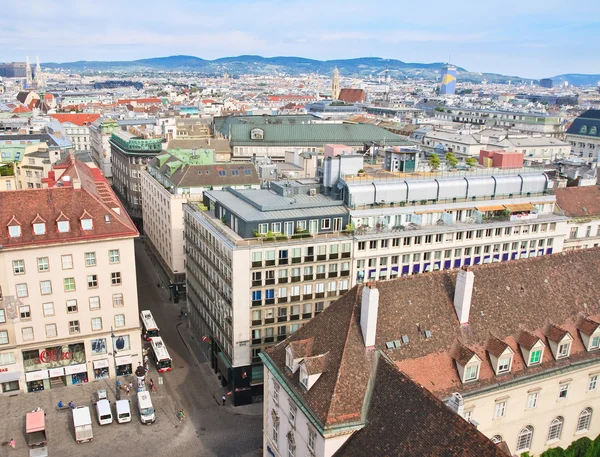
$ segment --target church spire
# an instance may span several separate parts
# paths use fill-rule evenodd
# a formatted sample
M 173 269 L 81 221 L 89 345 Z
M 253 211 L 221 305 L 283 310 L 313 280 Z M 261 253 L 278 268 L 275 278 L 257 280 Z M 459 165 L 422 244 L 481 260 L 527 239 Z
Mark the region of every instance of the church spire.
M 333 100 L 338 100 L 340 92 L 339 72 L 337 68 L 338 67 L 334 67 L 331 92 L 332 101 Z

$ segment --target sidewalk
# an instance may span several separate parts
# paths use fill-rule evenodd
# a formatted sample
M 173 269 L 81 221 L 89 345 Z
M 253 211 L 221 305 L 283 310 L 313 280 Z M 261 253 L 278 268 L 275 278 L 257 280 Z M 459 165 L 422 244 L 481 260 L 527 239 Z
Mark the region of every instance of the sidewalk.
M 221 386 L 220 382 L 210 367 L 200 347 L 198 342 L 194 337 L 188 327 L 188 321 L 182 321 L 183 325 L 178 325 L 177 329 L 189 352 L 193 354 L 196 363 L 209 387 L 211 395 L 217 404 L 221 406 L 221 399 L 224 394 L 227 398 L 226 404 L 223 408 L 232 414 L 250 416 L 263 416 L 263 403 L 255 403 L 247 405 L 237 406 L 233 406 L 227 394 L 227 389 Z

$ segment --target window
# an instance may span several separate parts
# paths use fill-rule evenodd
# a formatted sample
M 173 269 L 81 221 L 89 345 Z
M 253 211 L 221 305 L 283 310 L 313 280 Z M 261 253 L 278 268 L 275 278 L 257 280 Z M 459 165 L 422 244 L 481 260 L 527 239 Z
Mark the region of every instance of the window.
M 0 330 L 0 345 L 8 344 L 9 342 L 8 335 L 8 331 L 4 330 Z
M 117 314 L 114 319 L 115 321 L 115 327 L 119 328 L 120 327 L 124 327 L 125 325 L 125 315 L 123 314 Z
M 24 341 L 34 340 L 34 336 L 33 327 L 25 327 L 23 328 L 22 329 L 22 336 Z
M 80 332 L 80 327 L 78 319 L 73 321 L 69 321 L 69 333 L 71 334 L 75 334 Z
M 24 260 L 16 260 L 14 261 L 13 262 L 13 272 L 15 275 L 24 274 L 25 272 Z
M 67 292 L 72 292 L 76 290 L 75 285 L 75 279 L 71 277 L 72 278 L 65 278 L 64 281 L 64 291 Z
M 296 424 L 297 408 L 295 405 L 290 404 L 289 415 L 289 421 L 292 426 L 295 427 Z
M 278 443 L 279 425 L 279 420 L 275 413 L 274 415 L 273 413 L 272 422 L 273 420 L 272 427 L 272 439 L 277 447 Z
M 590 350 L 593 349 L 598 349 L 596 348 L 600 347 L 600 336 L 595 336 L 591 338 L 590 343 Z
M 533 409 L 537 407 L 539 392 L 533 392 L 528 395 L 527 405 L 527 409 Z
M 540 363 L 542 350 L 541 349 L 537 349 L 531 351 L 529 359 L 529 365 L 533 365 L 539 363 Z
M 590 408 L 586 408 L 579 414 L 577 425 L 576 432 L 580 432 L 584 431 L 589 430 L 591 419 L 592 413 L 592 409 Z
M 49 338 L 57 337 L 57 329 L 56 324 L 46 324 L 45 329 L 46 333 L 46 337 Z
M 555 418 L 551 423 L 548 434 L 547 441 L 555 440 L 559 440 L 561 436 L 564 421 L 563 417 L 559 416 L 560 417 Z
M 532 440 L 533 432 L 533 426 L 528 426 L 521 430 L 518 436 L 516 451 L 521 452 L 525 451 L 530 448 Z
M 472 365 L 466 367 L 464 373 L 464 379 L 465 381 L 476 380 L 478 375 L 478 365 Z
M 569 355 L 570 346 L 570 342 L 566 342 L 568 343 L 563 343 L 559 345 L 557 354 L 557 358 L 561 358 L 568 357 Z
M 273 381 L 273 401 L 275 405 L 279 405 L 279 392 L 280 386 L 277 382 Z
M 309 425 L 308 434 L 308 440 L 307 444 L 309 451 L 313 453 L 315 452 L 316 436 L 316 431 L 314 431 Z
M 91 219 L 82 219 L 81 222 L 81 226 L 84 231 L 88 231 L 93 229 L 93 220 Z
M 40 290 L 42 295 L 47 295 L 52 294 L 51 280 L 44 280 L 44 281 L 40 281 Z
M 49 271 L 49 262 L 48 257 L 37 258 L 38 267 L 38 271 L 40 272 L 44 272 Z
M 118 249 L 114 249 L 116 250 L 109 250 L 109 262 L 112 264 L 119 263 L 120 261 L 120 253 Z
M 54 316 L 55 312 L 54 310 L 54 306 L 52 302 L 47 302 L 49 303 L 43 303 L 42 308 L 43 306 L 43 312 L 45 317 Z
M 26 305 L 19 307 L 19 311 L 20 319 L 23 320 L 27 320 L 31 319 L 31 313 L 30 306 Z
M 321 230 L 330 230 L 331 226 L 331 219 L 327 218 L 325 218 L 321 220 Z
M 10 352 L 8 353 L 4 353 L 0 354 L 0 366 L 5 365 L 14 364 L 15 360 L 14 353 Z
M 78 311 L 77 302 L 77 300 L 76 299 L 66 300 L 67 312 L 70 313 L 74 313 Z
M 92 331 L 97 331 L 102 330 L 102 319 L 99 317 L 95 317 L 91 319 L 91 323 Z
M 21 227 L 17 225 L 7 227 L 9 228 L 9 236 L 12 238 L 20 237 L 21 235 Z
M 73 267 L 73 263 L 72 256 L 70 255 L 63 255 L 62 257 L 61 255 L 62 269 L 72 269 Z
M 16 289 L 17 297 L 21 298 L 23 297 L 27 297 L 28 295 L 27 283 L 22 283 L 20 284 L 16 284 Z
M 510 370 L 511 357 L 509 356 L 505 356 L 507 357 L 501 357 L 498 362 L 498 373 L 502 373 L 507 372 Z
M 499 401 L 501 402 L 496 402 L 495 407 L 494 419 L 495 418 L 497 418 L 504 417 L 506 412 L 506 406 L 507 402 L 505 401 Z
M 564 384 L 560 386 L 559 391 L 559 399 L 563 399 L 567 398 L 568 394 L 569 384 Z
M 596 390 L 598 378 L 598 375 L 594 375 L 589 377 L 588 387 L 588 391 L 592 391 Z
M 114 287 L 114 285 L 119 285 L 122 283 L 121 278 L 121 273 L 119 272 L 112 272 L 111 275 L 111 283 Z
M 86 267 L 93 266 L 97 265 L 96 264 L 96 256 L 95 252 L 88 252 L 86 253 L 85 254 L 85 261 Z
M 98 282 L 96 273 L 92 275 L 87 275 L 87 284 L 88 288 L 97 288 L 98 286 Z
M 96 310 L 100 309 L 100 298 L 97 296 L 91 296 L 93 297 L 89 297 L 89 309 L 92 310 Z
M 124 305 L 123 296 L 122 292 L 117 294 L 113 294 L 112 299 L 113 303 L 113 307 L 120 307 Z
M 288 457 L 295 457 L 296 455 L 296 447 L 294 438 L 292 433 L 290 432 L 288 435 Z
M 58 221 L 57 225 L 59 233 L 64 233 L 69 232 L 70 228 L 70 226 L 69 221 Z
M 43 223 L 34 223 L 33 226 L 33 230 L 35 235 L 42 235 L 46 233 L 45 223 L 41 222 Z

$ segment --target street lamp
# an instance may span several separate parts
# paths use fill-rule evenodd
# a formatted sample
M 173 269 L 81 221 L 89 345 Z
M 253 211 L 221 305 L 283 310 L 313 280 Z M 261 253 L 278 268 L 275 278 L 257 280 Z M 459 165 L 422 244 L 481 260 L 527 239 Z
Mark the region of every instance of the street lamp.
M 116 358 L 117 354 L 116 345 L 116 337 L 113 331 L 113 327 L 112 326 L 110 327 L 111 333 L 110 337 L 111 337 L 113 348 L 113 354 L 112 352 L 114 364 L 115 378 L 115 385 L 116 399 L 120 401 L 120 396 L 119 383 L 117 375 L 117 365 Z

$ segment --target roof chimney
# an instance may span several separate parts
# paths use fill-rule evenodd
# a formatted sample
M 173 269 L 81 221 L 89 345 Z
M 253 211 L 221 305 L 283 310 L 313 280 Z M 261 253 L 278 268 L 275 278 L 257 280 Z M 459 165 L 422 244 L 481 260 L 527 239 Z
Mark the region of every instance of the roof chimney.
M 465 266 L 458 271 L 454 297 L 454 305 L 460 324 L 464 324 L 468 323 L 474 282 L 474 273 Z
M 360 323 L 365 345 L 367 348 L 375 346 L 376 331 L 378 314 L 379 292 L 374 283 L 367 283 L 363 288 L 362 293 L 361 308 Z

